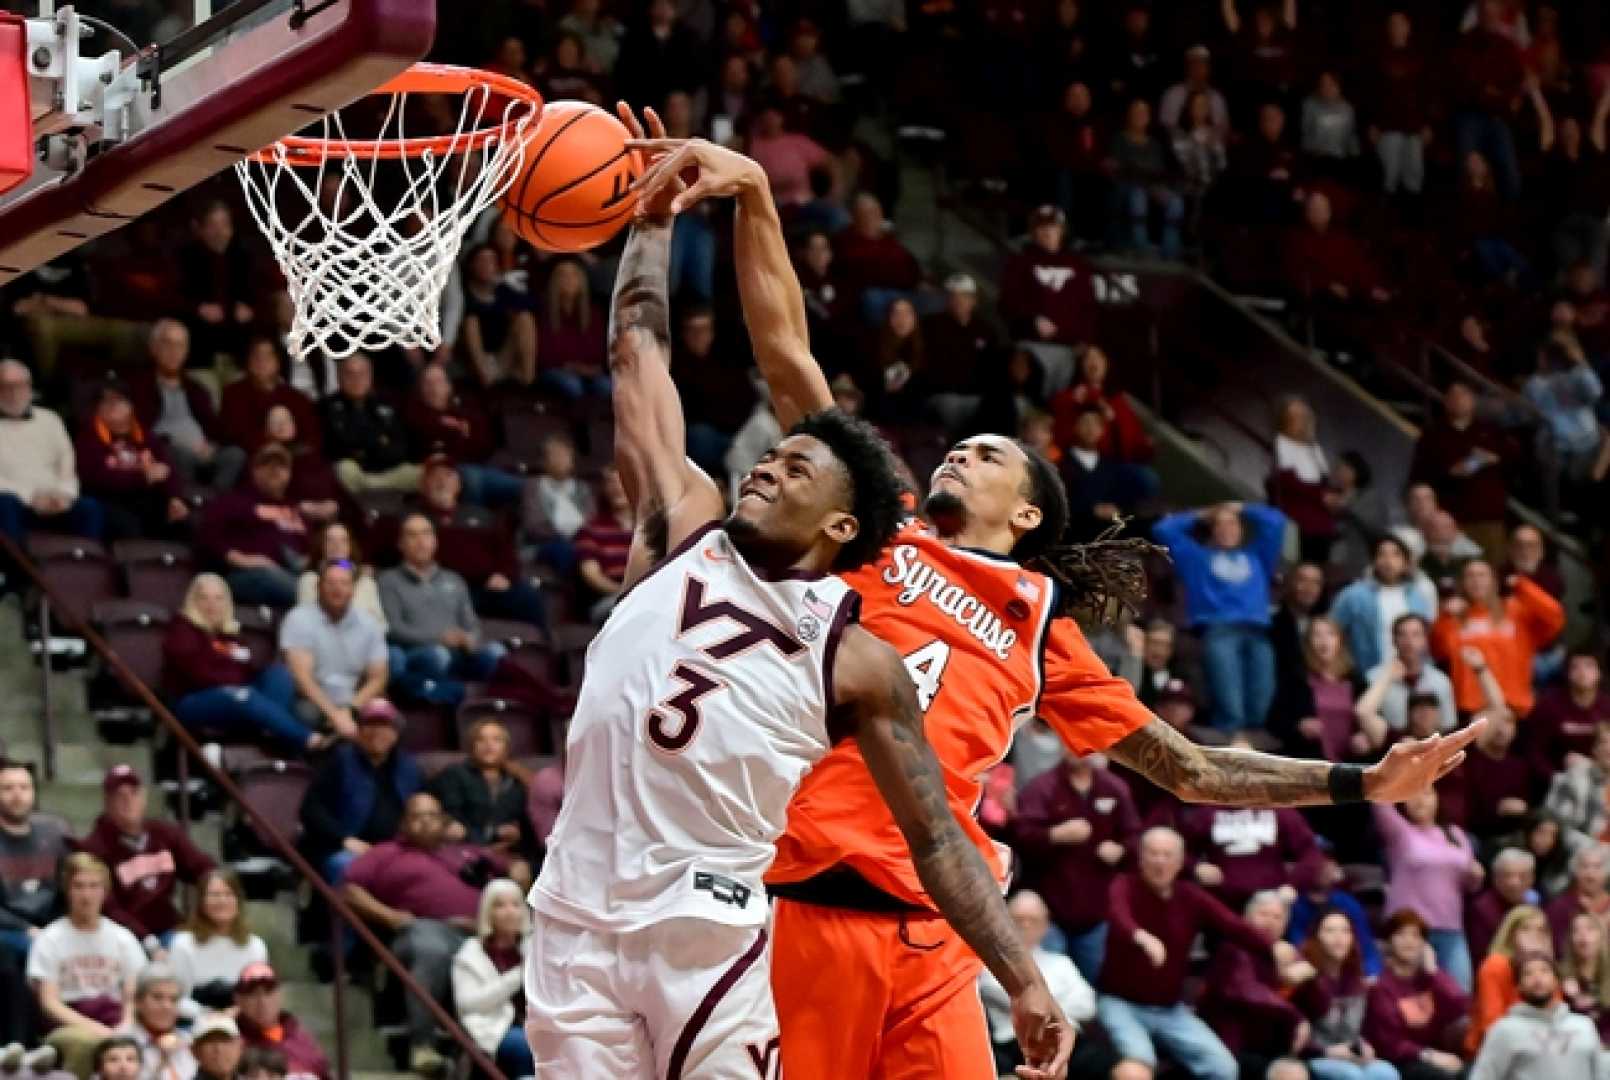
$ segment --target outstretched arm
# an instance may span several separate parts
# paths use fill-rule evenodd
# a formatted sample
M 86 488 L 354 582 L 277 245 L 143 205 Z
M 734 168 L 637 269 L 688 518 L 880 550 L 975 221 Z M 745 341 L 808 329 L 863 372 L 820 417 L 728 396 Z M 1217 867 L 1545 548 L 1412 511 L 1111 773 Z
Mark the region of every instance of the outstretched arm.
M 962 830 L 947 801 L 945 784 L 936 758 L 926 742 L 912 684 L 896 652 L 859 627 L 849 627 L 838 651 L 833 689 L 836 706 L 853 717 L 860 750 L 879 789 L 907 841 L 920 881 L 951 925 L 976 952 L 1013 999 L 1013 1022 L 1029 1065 L 1018 1075 L 1033 1078 L 1061 1077 L 1072 1047 L 1072 1028 L 1059 1011 L 1006 909 L 999 885 L 977 849 Z
M 1349 775 L 1337 772 L 1360 767 L 1282 757 L 1249 750 L 1197 746 L 1165 722 L 1155 719 L 1110 747 L 1109 755 L 1185 801 L 1229 806 L 1262 807 L 1321 805 L 1333 802 L 1333 781 Z M 1398 802 L 1430 786 L 1464 761 L 1464 749 L 1479 733 L 1485 722 L 1479 721 L 1454 734 L 1397 743 L 1385 757 L 1362 771 L 1362 799 L 1374 802 Z
M 757 362 L 771 390 L 773 408 L 785 430 L 802 417 L 833 404 L 827 380 L 811 351 L 803 294 L 790 259 L 779 216 L 771 196 L 768 179 L 758 163 L 734 151 L 703 140 L 653 139 L 639 139 L 629 144 L 649 154 L 653 161 L 639 185 L 644 200 L 659 197 L 689 169 L 696 169 L 699 177 L 671 203 L 672 213 L 684 210 L 707 197 L 735 197 L 735 258 L 742 309 Z
M 629 587 L 658 559 L 695 529 L 721 516 L 724 504 L 713 482 L 686 457 L 685 422 L 679 397 L 669 372 L 669 324 L 668 273 L 671 229 L 668 215 L 640 216 L 634 224 L 618 269 L 611 311 L 608 343 L 615 425 L 615 461 L 626 492 L 636 509 L 637 527 L 624 586 Z

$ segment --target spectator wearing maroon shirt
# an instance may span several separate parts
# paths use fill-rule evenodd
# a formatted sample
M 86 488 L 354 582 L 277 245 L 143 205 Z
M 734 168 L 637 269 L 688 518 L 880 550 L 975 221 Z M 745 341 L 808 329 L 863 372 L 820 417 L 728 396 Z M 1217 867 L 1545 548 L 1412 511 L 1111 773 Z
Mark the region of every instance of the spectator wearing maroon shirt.
M 539 321 L 540 358 L 541 364 L 540 385 L 570 400 L 577 400 L 585 396 L 607 397 L 610 393 L 605 340 L 607 318 L 591 298 L 586 271 L 579 261 L 567 258 L 559 261 L 551 270 Z
M 263 419 L 277 405 L 289 410 L 299 432 L 310 449 L 316 452 L 322 449 L 322 432 L 312 403 L 306 395 L 291 387 L 284 377 L 285 361 L 277 341 L 265 335 L 251 338 L 246 355 L 246 375 L 223 388 L 219 418 L 220 437 L 225 441 L 244 448 L 247 453 L 254 452 L 264 440 Z
M 432 362 L 420 370 L 415 391 L 403 410 L 403 422 L 414 442 L 416 452 L 421 459 L 440 452 L 457 461 L 465 502 L 480 506 L 502 507 L 518 501 L 524 492 L 524 479 L 508 471 L 486 464 L 497 444 L 491 420 L 479 406 L 456 391 L 444 365 Z
M 804 296 L 810 339 L 815 354 L 824 358 L 824 362 L 846 350 L 846 343 L 853 335 L 851 320 L 853 316 L 852 295 L 843 269 L 837 262 L 832 239 L 825 230 L 814 229 L 805 233 L 796 246 L 794 262 Z
M 1499 463 L 1512 451 L 1510 441 L 1493 425 L 1477 417 L 1477 393 L 1470 383 L 1457 378 L 1448 383 L 1443 399 L 1443 418 L 1426 426 L 1417 442 L 1410 470 L 1411 483 L 1428 483 L 1436 493 L 1438 503 L 1491 558 L 1501 558 L 1505 539 L 1503 523 L 1507 509 L 1508 489 Z
M 84 424 L 74 445 L 81 492 L 98 499 L 105 512 L 105 535 L 110 540 L 171 534 L 189 517 L 189 508 L 163 446 L 150 438 L 134 417 L 127 390 L 122 385 L 111 381 L 100 388 L 94 416 Z
M 1300 864 L 1316 861 L 1322 856 L 1313 832 L 1301 814 L 1288 808 L 1237 809 L 1207 806 L 1188 806 L 1181 816 L 1179 830 L 1185 842 L 1193 878 L 1230 909 L 1240 909 L 1255 892 L 1285 887 Z
M 1384 302 L 1390 295 L 1381 285 L 1376 272 L 1356 238 L 1333 224 L 1331 199 L 1321 191 L 1309 194 L 1305 207 L 1305 222 L 1288 236 L 1285 253 L 1285 273 L 1298 293 L 1317 302 L 1323 308 L 1350 307 L 1367 301 Z
M 193 486 L 204 478 L 216 491 L 232 489 L 246 460 L 244 451 L 224 440 L 210 393 L 200 381 L 184 372 L 190 351 L 190 335 L 183 324 L 173 319 L 160 319 L 153 325 L 149 339 L 151 366 L 136 372 L 130 381 L 130 395 L 136 416 L 147 432 L 166 440 L 170 459 L 184 484 Z
M 1125 857 L 1128 844 L 1141 828 L 1127 784 L 1105 768 L 1105 763 L 1068 752 L 1060 768 L 1051 768 L 1026 784 L 1017 795 L 1017 813 L 1010 827 L 1013 844 L 1023 853 L 1026 885 L 1044 897 L 1058 928 L 1066 938 L 1066 952 L 1086 979 L 1095 980 L 1101 971 L 1107 933 L 1107 890 Z
M 1251 950 L 1270 951 L 1274 943 L 1198 886 L 1178 879 L 1185 857 L 1184 841 L 1173 829 L 1151 828 L 1141 837 L 1137 872 L 1116 876 L 1108 889 L 1109 929 L 1106 953 L 1098 984 L 1098 1018 L 1122 1058 L 1156 1070 L 1160 1048 L 1196 1080 L 1236 1080 L 1237 1063 L 1215 1032 L 1184 1003 L 1184 984 L 1189 969 L 1191 948 L 1199 932 L 1210 930 Z
M 1373 143 L 1381 163 L 1384 190 L 1390 195 L 1400 190 L 1416 195 L 1423 189 L 1425 170 L 1425 149 L 1432 139 L 1431 112 L 1433 98 L 1424 49 L 1411 41 L 1413 27 L 1407 11 L 1395 10 L 1388 15 L 1386 26 L 1386 45 L 1368 74 L 1365 97 L 1368 139 Z
M 1520 905 L 1537 903 L 1538 895 L 1534 890 L 1536 871 L 1536 858 L 1530 852 L 1517 848 L 1504 848 L 1494 858 L 1491 866 L 1490 885 L 1467 903 L 1465 922 L 1467 939 L 1472 957 L 1486 957 L 1499 927 L 1507 913 Z
M 922 271 L 915 257 L 900 241 L 886 217 L 880 199 L 868 192 L 861 192 L 853 201 L 850 226 L 838 234 L 835 240 L 836 263 L 844 278 L 845 286 L 866 324 L 880 324 L 887 307 L 897 298 L 910 295 L 920 282 Z
M 198 546 L 211 564 L 223 573 L 235 598 L 240 602 L 286 608 L 295 603 L 297 580 L 294 571 L 300 569 L 307 549 L 308 525 L 296 503 L 287 496 L 291 472 L 291 456 L 283 446 L 269 442 L 255 453 L 247 485 L 211 500 L 202 515 L 197 532 Z
M 1515 750 L 1516 722 L 1514 716 L 1500 701 L 1496 707 L 1490 706 L 1481 713 L 1487 720 L 1486 727 L 1469 750 L 1462 770 L 1466 809 L 1463 819 L 1456 821 L 1482 842 L 1489 842 L 1519 826 L 1530 811 L 1530 803 L 1539 786 L 1527 757 Z M 1502 693 L 1484 668 L 1484 682 L 1491 682 L 1493 690 Z
M 249 330 L 257 317 L 251 260 L 244 246 L 236 242 L 232 215 L 228 205 L 219 199 L 206 203 L 192 222 L 192 240 L 177 256 L 181 291 L 186 306 L 186 316 L 196 340 L 199 366 L 211 368 L 217 352 L 241 357 Z
M 1547 688 L 1540 693 L 1536 706 L 1527 719 L 1533 768 L 1539 776 L 1548 776 L 1578 764 L 1584 764 L 1597 755 L 1597 747 L 1610 723 L 1610 697 L 1601 689 L 1602 669 L 1598 655 L 1594 651 L 1578 650 L 1567 658 L 1565 685 Z M 1605 738 L 1606 759 L 1610 762 L 1610 738 Z
M 294 752 L 321 750 L 329 741 L 300 722 L 292 711 L 296 688 L 287 669 L 279 663 L 264 664 L 241 639 L 227 583 L 216 574 L 202 573 L 191 582 L 180 610 L 170 623 L 163 644 L 163 691 L 181 722 L 195 734 L 212 736 L 221 733 L 271 738 Z
M 543 601 L 536 587 L 524 578 L 510 530 L 487 510 L 460 504 L 461 481 L 453 460 L 443 455 L 434 455 L 423 464 L 419 509 L 435 527 L 438 541 L 437 562 L 461 576 L 470 585 L 475 612 L 483 617 L 513 619 L 546 628 L 547 622 Z M 389 549 L 395 545 L 387 542 L 379 547 Z
M 282 405 L 275 405 L 269 410 L 263 422 L 265 438 L 258 448 L 273 443 L 286 448 L 291 460 L 291 475 L 286 490 L 286 497 L 296 504 L 306 522 L 316 525 L 328 525 L 345 512 L 356 518 L 362 515 L 354 497 L 341 486 L 335 472 L 325 460 L 302 440 L 302 432 L 289 409 Z
M 1557 217 L 1551 238 L 1556 265 L 1566 268 L 1580 261 L 1591 265 L 1602 277 L 1610 247 L 1610 226 L 1605 225 L 1610 206 L 1610 145 L 1607 141 L 1607 125 L 1610 121 L 1610 82 L 1605 83 L 1586 132 L 1579 118 L 1567 115 L 1560 118 L 1556 148 L 1549 158 L 1545 181 L 1548 185 L 1545 203 Z
M 267 963 L 256 962 L 243 969 L 235 987 L 236 1018 L 243 1044 L 249 1052 L 274 1051 L 281 1055 L 280 1062 L 289 1071 L 281 1074 L 281 1080 L 331 1080 L 332 1075 L 327 1056 L 314 1037 L 294 1015 L 283 1009 L 283 1000 L 277 975 Z M 243 1069 L 242 1076 L 252 1076 L 251 1069 Z
M 343 885 L 344 898 L 365 921 L 393 935 L 392 946 L 415 979 L 439 1002 L 447 1002 L 452 959 L 461 945 L 476 930 L 480 888 L 494 878 L 507 876 L 528 888 L 531 870 L 522 862 L 512 863 L 493 849 L 446 843 L 446 816 L 435 796 L 421 791 L 407 799 L 398 838 L 373 845 L 349 866 Z M 413 1071 L 429 1073 L 436 1022 L 422 1002 L 410 996 L 408 1008 Z
M 1289 945 L 1275 951 L 1264 944 L 1252 949 L 1237 941 L 1227 939 L 1219 944 L 1203 977 L 1204 990 L 1197 1009 L 1201 1017 L 1219 1036 L 1227 1049 L 1239 1059 L 1243 1073 L 1261 1077 L 1273 1060 L 1303 1052 L 1312 1030 L 1306 1018 L 1290 999 L 1286 970 L 1294 975 L 1306 973 L 1307 966 Z M 1277 891 L 1260 891 L 1247 900 L 1244 917 L 1248 926 L 1275 941 L 1283 940 L 1288 920 L 1288 904 Z
M 1587 914 L 1603 922 L 1610 914 L 1610 891 L 1607 887 L 1607 874 L 1610 870 L 1610 850 L 1601 842 L 1591 842 L 1576 851 L 1570 861 L 1571 882 L 1569 888 L 1553 899 L 1545 909 L 1558 951 L 1563 952 L 1571 922 L 1579 915 Z
M 1029 220 L 1030 242 L 1006 261 L 1000 286 L 1001 312 L 1014 339 L 1072 346 L 1089 343 L 1095 337 L 1098 307 L 1093 284 L 1095 271 L 1085 259 L 1063 250 L 1067 218 L 1058 207 L 1047 205 L 1036 210 Z
M 1362 1035 L 1381 1058 L 1395 1065 L 1406 1080 L 1448 1080 L 1461 1074 L 1464 1065 L 1455 1051 L 1459 1047 L 1453 1025 L 1468 1014 L 1469 998 L 1446 973 L 1437 970 L 1427 945 L 1427 928 L 1423 919 L 1410 909 L 1397 910 L 1385 923 L 1384 934 L 1387 945 L 1384 969 L 1369 992 Z
M 103 811 L 77 848 L 98 857 L 111 871 L 111 886 L 103 914 L 132 931 L 150 950 L 157 939 L 166 944 L 182 918 L 174 902 L 179 883 L 194 884 L 216 865 L 176 825 L 146 818 L 147 791 L 138 773 L 126 764 L 109 769 L 103 779 Z
M 1478 0 L 1478 25 L 1464 33 L 1447 66 L 1455 79 L 1455 102 L 1454 125 L 1456 152 L 1460 160 L 1477 151 L 1493 163 L 1500 194 L 1508 200 L 1518 196 L 1521 184 L 1520 169 L 1510 119 L 1519 105 L 1525 71 L 1520 50 L 1502 27 L 1504 0 Z
M 1265 481 L 1270 503 L 1280 509 L 1298 527 L 1302 560 L 1325 564 L 1329 561 L 1329 553 L 1338 533 L 1337 512 L 1340 502 L 1331 480 L 1329 459 L 1317 436 L 1317 421 L 1312 407 L 1301 396 L 1290 396 L 1281 404 L 1276 427 L 1273 468 Z
M 601 622 L 606 618 L 620 594 L 625 576 L 634 526 L 634 512 L 617 471 L 612 467 L 606 467 L 601 476 L 598 490 L 601 497 L 601 505 L 593 518 L 576 533 L 574 540 L 578 572 L 581 582 L 595 597 L 589 613 L 594 622 Z

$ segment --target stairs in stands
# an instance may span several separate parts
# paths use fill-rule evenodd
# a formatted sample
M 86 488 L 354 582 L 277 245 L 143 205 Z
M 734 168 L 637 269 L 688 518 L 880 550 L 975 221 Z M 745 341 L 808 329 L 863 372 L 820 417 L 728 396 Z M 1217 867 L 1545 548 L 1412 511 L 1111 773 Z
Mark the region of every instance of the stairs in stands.
M 125 762 L 152 776 L 152 754 L 149 744 L 113 745 L 102 741 L 85 706 L 86 679 L 82 668 L 56 672 L 53 681 L 57 778 L 40 784 L 39 805 L 43 810 L 65 817 L 77 835 L 87 831 L 101 809 L 100 779 L 108 767 Z M 283 985 L 286 1006 L 314 1033 L 335 1063 L 333 987 L 319 980 L 309 964 L 310 949 L 296 942 L 296 904 L 287 890 L 271 901 L 253 901 L 248 905 L 251 928 L 264 939 Z M 42 761 L 39 721 L 42 704 L 40 670 L 23 642 L 20 609 L 15 597 L 0 601 L 0 741 L 9 756 L 37 763 Z M 369 989 L 349 984 L 345 999 L 352 1075 L 368 1080 L 386 1080 L 397 1075 L 386 1049 L 384 1034 L 375 1027 Z M 220 852 L 220 817 L 215 813 L 192 823 L 191 837 L 216 859 Z M 169 817 L 168 809 L 153 788 L 150 812 Z

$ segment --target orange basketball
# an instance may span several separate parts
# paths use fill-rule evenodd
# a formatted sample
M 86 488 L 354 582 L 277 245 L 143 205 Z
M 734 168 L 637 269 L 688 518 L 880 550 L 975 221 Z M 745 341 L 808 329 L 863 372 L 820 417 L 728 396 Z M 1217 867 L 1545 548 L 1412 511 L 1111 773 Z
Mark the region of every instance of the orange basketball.
M 545 104 L 536 128 L 526 135 L 525 168 L 500 201 L 511 229 L 538 248 L 559 252 L 580 252 L 600 245 L 615 235 L 630 219 L 638 200 L 630 185 L 642 172 L 641 156 L 624 145 L 631 135 L 618 118 L 605 110 L 581 101 L 556 101 Z

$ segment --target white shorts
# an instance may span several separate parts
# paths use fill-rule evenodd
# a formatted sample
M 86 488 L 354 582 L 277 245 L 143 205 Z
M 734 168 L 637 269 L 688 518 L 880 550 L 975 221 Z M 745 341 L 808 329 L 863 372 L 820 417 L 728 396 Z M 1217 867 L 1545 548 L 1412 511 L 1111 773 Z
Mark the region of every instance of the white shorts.
M 525 975 L 528 1032 L 538 1080 L 776 1080 L 780 1076 L 779 1027 L 771 995 L 769 942 L 765 928 L 732 927 L 697 919 L 673 919 L 639 931 L 616 933 L 589 930 L 536 913 Z

